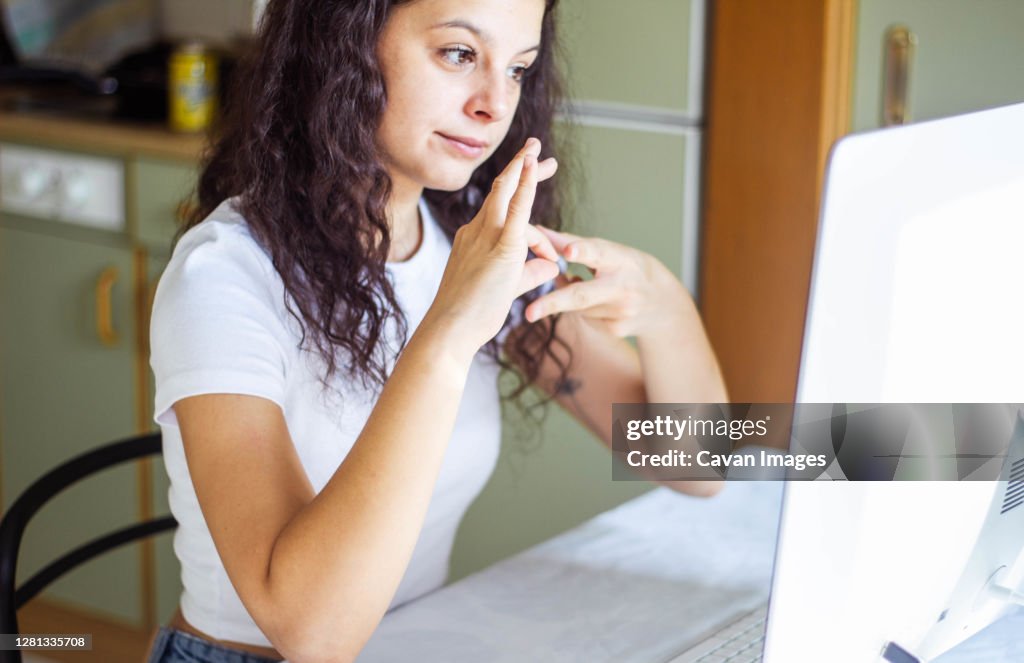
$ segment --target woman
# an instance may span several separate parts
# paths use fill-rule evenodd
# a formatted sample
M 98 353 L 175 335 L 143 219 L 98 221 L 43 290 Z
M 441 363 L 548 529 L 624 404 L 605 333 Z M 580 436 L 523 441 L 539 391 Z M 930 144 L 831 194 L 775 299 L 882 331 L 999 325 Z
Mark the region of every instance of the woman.
M 342 661 L 354 659 L 387 610 L 443 585 L 455 527 L 495 466 L 500 436 L 498 369 L 512 365 L 526 384 L 538 384 L 583 422 L 605 421 L 613 401 L 726 401 L 724 386 L 691 298 L 671 272 L 647 254 L 617 244 L 541 229 L 559 224 L 554 158 L 543 158 L 559 93 L 554 57 L 554 0 L 270 1 L 256 48 L 199 182 L 200 209 L 182 233 L 156 293 L 151 334 L 157 420 L 161 424 L 184 588 L 178 614 L 157 634 L 150 661 Z M 596 278 L 583 282 L 557 277 L 559 256 L 594 268 Z M 711 494 L 716 484 L 673 485 L 684 493 Z M 607 444 L 610 430 L 587 424 Z M 621 337 L 637 336 L 639 353 Z

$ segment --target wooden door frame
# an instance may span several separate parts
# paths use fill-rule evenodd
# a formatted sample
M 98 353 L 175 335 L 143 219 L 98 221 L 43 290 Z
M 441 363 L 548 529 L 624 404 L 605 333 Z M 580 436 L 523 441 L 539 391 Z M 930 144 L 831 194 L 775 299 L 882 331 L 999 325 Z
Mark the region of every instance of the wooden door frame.
M 781 3 L 758 0 L 720 0 L 709 3 L 707 117 L 703 171 L 700 301 L 707 331 L 718 354 L 732 402 L 790 402 L 794 399 L 824 170 L 831 144 L 848 131 L 856 0 L 787 0 Z

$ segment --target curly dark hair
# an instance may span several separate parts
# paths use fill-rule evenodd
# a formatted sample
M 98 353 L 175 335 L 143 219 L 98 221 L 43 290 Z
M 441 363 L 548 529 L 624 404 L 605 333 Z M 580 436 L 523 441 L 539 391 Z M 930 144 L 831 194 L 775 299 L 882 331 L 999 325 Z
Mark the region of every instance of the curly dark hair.
M 285 306 L 302 327 L 301 346 L 317 350 L 327 362 L 326 373 L 320 377 L 325 388 L 339 368 L 339 349 L 346 358 L 343 369 L 366 388 L 379 389 L 387 378 L 386 351 L 380 338 L 389 316 L 395 316 L 401 348 L 407 343 L 408 327 L 384 268 L 391 241 L 385 209 L 393 187 L 375 137 L 386 104 L 387 90 L 374 50 L 392 7 L 410 0 L 272 0 L 267 7 L 255 42 L 240 64 L 197 183 L 198 202 L 175 238 L 207 217 L 222 201 L 233 196 L 255 239 L 267 249 L 286 289 Z M 530 135 L 542 140 L 546 158 L 560 151 L 552 134 L 552 122 L 564 89 L 556 61 L 555 0 L 546 0 L 539 55 L 522 81 L 521 98 L 507 135 L 494 154 L 477 169 L 466 186 L 455 192 L 428 190 L 423 194 L 448 238 L 474 216 L 496 177 Z M 526 325 L 505 350 L 515 355 L 521 372 L 503 358 L 495 338 L 482 349 L 519 380 L 503 397 L 516 400 L 537 378 L 544 355 L 553 356 L 565 381 L 568 368 L 551 349 L 557 343 L 570 358 L 571 350 L 556 336 L 557 321 Z M 563 195 L 552 179 L 538 185 L 532 221 L 559 230 Z M 527 303 L 539 296 L 534 292 L 523 296 Z

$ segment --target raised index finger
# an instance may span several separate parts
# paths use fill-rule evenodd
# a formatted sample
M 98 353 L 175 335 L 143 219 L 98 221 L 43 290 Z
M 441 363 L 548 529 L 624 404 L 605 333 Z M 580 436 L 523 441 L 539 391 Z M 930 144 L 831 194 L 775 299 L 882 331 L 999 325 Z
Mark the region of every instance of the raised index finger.
M 537 187 L 537 161 L 536 156 L 526 153 L 519 183 L 509 203 L 502 236 L 508 238 L 516 238 L 524 234 L 528 226 Z
M 492 213 L 491 217 L 498 225 L 503 225 L 507 216 L 509 205 L 520 184 L 525 156 L 530 155 L 537 156 L 540 151 L 540 141 L 535 138 L 529 138 L 523 147 L 493 182 L 491 191 L 488 195 L 485 205 L 491 206 Z

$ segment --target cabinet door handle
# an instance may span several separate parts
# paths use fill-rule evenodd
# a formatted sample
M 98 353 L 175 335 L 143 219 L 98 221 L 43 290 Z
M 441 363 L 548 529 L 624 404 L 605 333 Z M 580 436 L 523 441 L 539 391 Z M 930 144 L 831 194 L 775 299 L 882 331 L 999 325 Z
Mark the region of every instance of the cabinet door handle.
M 902 125 L 909 120 L 908 101 L 908 91 L 911 62 L 918 37 L 905 26 L 898 25 L 889 27 L 885 34 L 885 49 L 883 95 L 883 113 L 882 126 Z
M 116 346 L 119 339 L 113 325 L 112 304 L 112 289 L 118 276 L 118 269 L 114 266 L 109 266 L 102 271 L 95 284 L 95 314 L 97 335 L 102 344 L 108 347 Z

